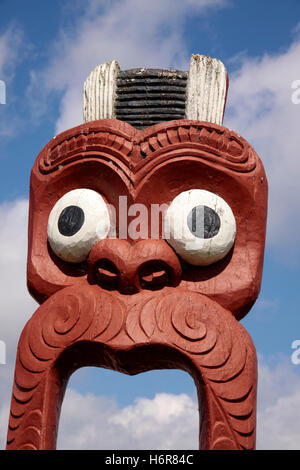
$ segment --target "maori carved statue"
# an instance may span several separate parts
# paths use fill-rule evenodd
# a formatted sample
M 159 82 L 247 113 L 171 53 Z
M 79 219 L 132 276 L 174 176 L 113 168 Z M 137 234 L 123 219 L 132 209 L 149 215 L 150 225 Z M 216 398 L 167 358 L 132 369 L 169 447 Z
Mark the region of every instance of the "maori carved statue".
M 267 203 L 267 182 L 262 163 L 253 148 L 238 134 L 222 126 L 228 82 L 226 70 L 220 61 L 197 55 L 192 57 L 189 71 L 142 69 L 121 71 L 116 61 L 99 66 L 91 73 L 84 85 L 84 123 L 53 138 L 38 155 L 31 174 L 28 258 L 28 289 L 40 305 L 23 329 L 18 344 L 6 449 L 55 449 L 61 405 L 70 374 L 82 366 L 96 366 L 131 374 L 157 369 L 182 369 L 193 377 L 198 392 L 200 424 L 199 449 L 255 449 L 257 365 L 255 348 L 249 335 L 239 321 L 249 312 L 259 293 L 263 264 Z

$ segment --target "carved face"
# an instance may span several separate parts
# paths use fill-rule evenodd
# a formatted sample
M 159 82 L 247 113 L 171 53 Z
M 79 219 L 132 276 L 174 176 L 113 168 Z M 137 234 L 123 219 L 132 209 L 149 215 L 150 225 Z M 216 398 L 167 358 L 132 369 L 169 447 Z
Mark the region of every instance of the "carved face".
M 65 286 L 94 284 L 127 302 L 132 298 L 153 297 L 175 289 L 185 292 L 192 291 L 206 295 L 234 314 L 238 320 L 249 311 L 258 294 L 261 278 L 264 247 L 267 198 L 267 182 L 261 162 L 249 144 L 235 133 L 221 126 L 198 121 L 182 120 L 159 124 L 140 131 L 121 121 L 110 119 L 91 122 L 65 132 L 50 141 L 38 156 L 31 175 L 28 266 L 28 284 L 30 292 L 40 303 Z
M 221 123 L 224 110 L 228 80 L 224 66 L 214 59 L 198 55 L 192 56 L 189 74 L 185 72 L 136 69 L 122 72 L 115 61 L 97 67 L 86 80 L 84 110 L 87 123 L 65 132 L 50 141 L 37 157 L 31 176 L 28 265 L 28 286 L 31 293 L 41 305 L 25 326 L 19 341 L 7 447 L 15 449 L 55 449 L 60 406 L 69 376 L 79 367 L 94 365 L 133 374 L 155 369 L 177 368 L 187 371 L 194 379 L 199 397 L 200 431 L 200 449 L 251 449 L 255 447 L 255 420 L 257 367 L 255 350 L 250 337 L 238 320 L 247 314 L 258 295 L 262 273 L 267 205 L 267 182 L 262 164 L 251 146 L 237 134 L 217 124 L 192 120 L 194 115 Z M 120 119 L 128 118 L 134 126 L 150 125 L 152 112 L 159 123 L 140 131 L 119 119 L 102 119 L 114 110 Z M 149 100 L 145 113 L 143 102 L 154 94 L 155 101 Z M 100 104 L 95 100 L 101 87 Z M 206 87 L 199 86 L 204 76 Z M 137 100 L 141 108 L 136 115 Z M 159 95 L 163 106 L 157 106 Z M 173 117 L 178 120 L 160 122 Z

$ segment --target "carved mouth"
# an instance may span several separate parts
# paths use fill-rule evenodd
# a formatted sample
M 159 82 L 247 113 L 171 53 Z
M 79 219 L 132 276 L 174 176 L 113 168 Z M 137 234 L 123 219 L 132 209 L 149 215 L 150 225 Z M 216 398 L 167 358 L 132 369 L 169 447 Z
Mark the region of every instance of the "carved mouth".
M 167 288 L 155 292 L 143 291 L 133 296 L 126 296 L 102 290 L 96 285 L 87 284 L 79 290 L 77 286 L 65 288 L 55 294 L 40 307 L 26 325 L 20 338 L 17 358 L 8 437 L 8 449 L 55 449 L 59 411 L 69 375 L 80 367 L 90 365 L 107 368 L 130 374 L 136 374 L 147 370 L 175 368 L 185 370 L 193 377 L 198 391 L 201 420 L 200 439 L 200 449 L 231 449 L 254 448 L 255 444 L 256 362 L 255 350 L 247 332 L 229 312 L 205 296 L 179 288 Z M 115 279 L 115 273 L 106 265 L 101 265 L 98 276 Z M 165 274 L 155 270 L 158 279 Z

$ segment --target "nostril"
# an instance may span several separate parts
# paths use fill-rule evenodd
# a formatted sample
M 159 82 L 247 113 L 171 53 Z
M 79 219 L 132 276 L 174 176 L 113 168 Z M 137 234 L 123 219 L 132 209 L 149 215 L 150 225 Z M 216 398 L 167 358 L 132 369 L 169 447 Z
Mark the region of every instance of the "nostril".
M 140 284 L 142 288 L 160 288 L 169 283 L 169 275 L 167 267 L 162 264 L 164 263 L 158 262 L 152 262 L 142 267 L 139 271 Z
M 171 247 L 164 240 L 141 240 L 131 246 L 126 240 L 114 239 L 104 239 L 95 244 L 90 253 L 88 259 L 88 281 L 92 284 L 98 283 L 101 287 L 111 290 L 117 290 L 123 294 L 133 294 L 137 293 L 142 289 L 156 290 L 162 289 L 166 286 L 175 287 L 181 282 L 181 266 L 178 258 Z
M 93 277 L 95 282 L 99 284 L 108 289 L 116 289 L 118 285 L 119 276 L 119 272 L 115 265 L 110 261 L 106 259 L 101 259 L 95 264 L 94 269 Z

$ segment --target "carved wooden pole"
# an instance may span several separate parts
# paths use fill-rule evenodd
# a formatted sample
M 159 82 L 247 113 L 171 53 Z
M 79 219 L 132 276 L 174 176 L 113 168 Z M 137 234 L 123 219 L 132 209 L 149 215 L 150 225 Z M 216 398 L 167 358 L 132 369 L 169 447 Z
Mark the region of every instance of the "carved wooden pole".
M 84 114 L 86 123 L 65 132 L 51 140 L 40 153 L 32 169 L 30 200 L 28 270 L 28 290 L 41 305 L 26 325 L 20 337 L 17 354 L 7 444 L 7 449 L 55 449 L 61 404 L 69 376 L 78 368 L 89 365 L 103 367 L 130 374 L 156 369 L 178 368 L 187 371 L 195 381 L 199 397 L 200 449 L 255 449 L 257 368 L 255 348 L 247 332 L 239 322 L 250 310 L 259 293 L 263 263 L 267 202 L 267 181 L 261 161 L 251 146 L 241 136 L 222 126 L 227 89 L 227 75 L 222 62 L 202 56 L 192 56 L 189 72 L 139 69 L 122 72 L 115 61 L 97 67 L 89 76 L 84 87 Z

